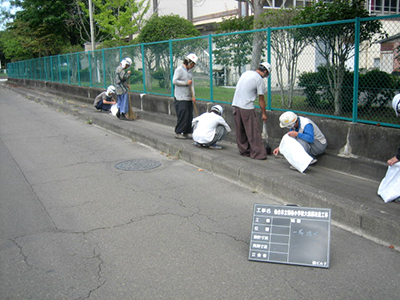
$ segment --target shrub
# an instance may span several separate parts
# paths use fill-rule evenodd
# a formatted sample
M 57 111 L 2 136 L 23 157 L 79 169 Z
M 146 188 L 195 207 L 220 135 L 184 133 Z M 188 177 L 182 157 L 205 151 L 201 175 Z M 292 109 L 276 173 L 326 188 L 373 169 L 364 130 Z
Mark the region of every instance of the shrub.
M 334 107 L 334 98 L 331 92 L 328 76 L 327 67 L 325 66 L 319 66 L 316 72 L 304 72 L 299 77 L 299 86 L 304 87 L 304 93 L 306 97 L 306 103 L 310 108 L 323 109 L 330 109 Z M 348 112 L 352 110 L 353 88 L 353 81 L 354 73 L 346 70 L 344 75 L 342 87 L 342 93 L 341 104 L 343 112 Z
M 359 98 L 362 104 L 365 109 L 370 109 L 374 105 L 381 107 L 386 106 L 389 101 L 391 101 L 396 91 L 399 87 L 399 79 L 392 75 L 382 71 L 376 69 L 371 71 L 370 71 L 363 75 L 360 75 L 359 82 Z

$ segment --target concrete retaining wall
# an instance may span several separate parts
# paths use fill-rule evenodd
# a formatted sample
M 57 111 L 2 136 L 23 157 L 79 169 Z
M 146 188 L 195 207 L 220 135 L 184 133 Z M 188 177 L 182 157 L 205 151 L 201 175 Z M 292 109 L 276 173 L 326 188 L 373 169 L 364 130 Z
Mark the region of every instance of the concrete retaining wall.
M 346 172 L 357 164 L 369 164 L 369 171 L 361 170 L 359 175 L 364 175 L 370 171 L 372 177 L 376 176 L 380 179 L 386 170 L 385 162 L 395 155 L 397 149 L 400 145 L 400 129 L 336 120 L 312 116 L 311 118 L 320 128 L 325 135 L 328 141 L 327 153 L 330 157 L 329 164 L 335 164 Z M 156 122 L 173 126 L 175 122 L 175 110 L 173 104 L 173 98 L 147 94 L 132 93 L 131 97 L 133 105 L 138 111 L 138 115 Z M 28 87 L 32 87 L 70 99 L 76 99 L 92 105 L 95 96 L 105 89 L 84 87 L 50 82 L 9 78 L 9 83 Z M 278 120 L 281 112 L 268 111 L 268 125 L 269 143 L 273 148 L 279 145 L 279 141 L 286 130 L 280 128 Z M 225 108 L 224 115 L 229 125 L 234 128 L 232 109 L 230 105 L 221 105 Z M 214 104 L 198 101 L 197 106 L 200 114 L 208 110 Z M 232 142 L 236 141 L 233 133 L 227 137 Z M 324 164 L 324 155 L 320 161 Z

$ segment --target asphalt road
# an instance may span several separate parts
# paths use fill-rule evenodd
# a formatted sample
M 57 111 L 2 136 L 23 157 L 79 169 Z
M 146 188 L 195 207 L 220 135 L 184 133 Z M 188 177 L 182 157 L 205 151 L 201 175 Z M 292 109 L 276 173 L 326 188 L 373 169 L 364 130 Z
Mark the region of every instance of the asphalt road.
M 253 203 L 278 204 L 269 194 L 261 194 L 188 164 L 166 153 L 162 153 L 138 143 L 28 100 L 0 86 L 0 299 L 175 299 L 398 299 L 400 292 L 400 253 L 394 250 L 335 227 L 331 226 L 330 269 L 248 261 Z M 116 164 L 130 160 L 140 160 L 161 165 L 144 171 L 129 171 L 117 169 Z

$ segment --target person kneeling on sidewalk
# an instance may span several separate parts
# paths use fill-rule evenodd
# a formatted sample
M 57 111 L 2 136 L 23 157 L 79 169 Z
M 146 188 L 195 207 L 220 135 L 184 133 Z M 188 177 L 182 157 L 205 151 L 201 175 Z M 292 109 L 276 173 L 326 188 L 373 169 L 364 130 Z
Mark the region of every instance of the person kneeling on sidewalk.
M 113 96 L 115 93 L 115 87 L 111 84 L 107 89 L 107 90 L 101 93 L 97 96 L 96 97 L 94 103 L 95 108 L 99 111 L 105 111 L 110 112 L 111 106 L 117 103 Z
M 207 147 L 211 149 L 215 149 L 219 150 L 223 148 L 215 143 L 222 140 L 227 133 L 231 132 L 231 129 L 222 116 L 223 112 L 223 108 L 219 105 L 216 105 L 211 108 L 210 112 L 206 112 L 192 120 L 193 134 L 194 145 L 201 147 Z
M 311 120 L 305 117 L 297 116 L 294 112 L 288 111 L 281 115 L 279 119 L 281 128 L 290 128 L 288 135 L 296 140 L 312 158 L 310 165 L 315 164 L 317 161 L 316 157 L 324 153 L 327 147 L 327 141 L 324 135 L 315 123 Z M 275 156 L 279 154 L 279 147 L 278 147 L 272 151 Z

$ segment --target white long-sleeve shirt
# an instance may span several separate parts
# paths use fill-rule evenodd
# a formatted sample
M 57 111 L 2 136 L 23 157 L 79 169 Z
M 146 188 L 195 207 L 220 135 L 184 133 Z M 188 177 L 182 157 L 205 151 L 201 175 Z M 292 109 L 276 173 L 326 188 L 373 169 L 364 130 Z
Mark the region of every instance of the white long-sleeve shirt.
M 217 126 L 220 125 L 224 126 L 227 132 L 231 132 L 231 129 L 224 119 L 224 118 L 215 113 L 211 112 L 207 112 L 193 119 L 192 126 L 194 126 L 197 122 L 197 126 L 192 135 L 194 141 L 201 144 L 206 144 L 211 142 L 214 138 Z

